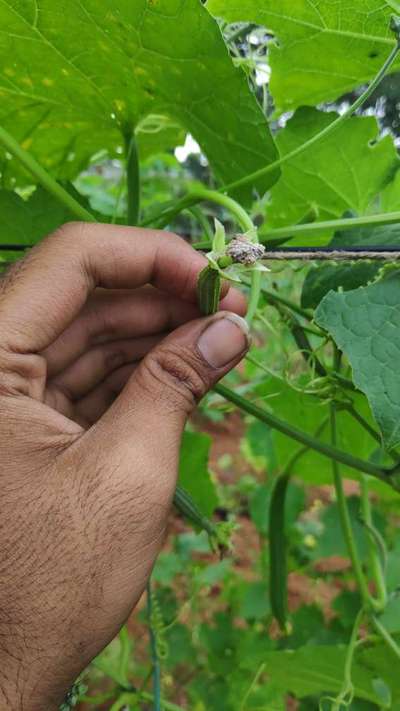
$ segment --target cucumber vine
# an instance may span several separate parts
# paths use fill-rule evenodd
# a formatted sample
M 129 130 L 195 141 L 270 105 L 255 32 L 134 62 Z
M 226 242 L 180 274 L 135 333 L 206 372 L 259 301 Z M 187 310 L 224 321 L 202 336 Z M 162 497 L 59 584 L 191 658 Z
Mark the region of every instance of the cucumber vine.
M 128 206 L 126 224 L 164 228 L 184 210 L 190 209 L 206 230 L 207 241 L 194 246 L 207 250 L 208 263 L 198 277 L 198 299 L 201 312 L 205 315 L 215 314 L 219 307 L 222 279 L 243 283 L 249 291 L 248 319 L 249 324 L 258 316 L 261 294 L 275 308 L 286 323 L 306 363 L 319 379 L 320 390 L 314 389 L 315 397 L 324 397 L 330 404 L 330 443 L 319 438 L 327 424 L 325 420 L 313 436 L 281 419 L 225 384 L 214 386 L 215 393 L 261 423 L 297 442 L 300 446 L 276 482 L 272 493 L 269 520 L 270 570 L 270 592 L 272 612 L 284 634 L 291 632 L 287 598 L 287 548 L 285 536 L 285 506 L 293 468 L 300 457 L 311 449 L 330 459 L 342 530 L 363 605 L 357 615 L 347 650 L 342 688 L 336 698 L 330 698 L 332 711 L 337 711 L 350 705 L 354 694 L 351 672 L 362 625 L 374 630 L 399 661 L 400 649 L 380 619 L 387 606 L 388 596 L 385 579 L 385 545 L 373 524 L 369 491 L 370 478 L 376 478 L 400 493 L 400 463 L 396 451 L 391 452 L 394 462 L 390 465 L 364 460 L 338 448 L 337 413 L 345 408 L 375 440 L 381 438 L 341 393 L 354 391 L 354 386 L 341 371 L 341 355 L 335 347 L 332 367 L 322 362 L 311 345 L 309 335 L 325 338 L 325 334 L 312 323 L 312 313 L 261 284 L 264 257 L 262 243 L 273 244 L 287 239 L 329 230 L 343 230 L 400 223 L 400 212 L 330 220 L 263 230 L 260 234 L 248 213 L 232 195 L 276 170 L 329 137 L 364 104 L 393 65 L 400 52 L 399 21 L 395 17 L 391 24 L 397 42 L 372 81 L 352 105 L 321 131 L 298 147 L 258 170 L 214 190 L 194 186 L 178 200 L 153 211 L 151 218 L 140 220 L 140 174 L 135 132 L 131 125 L 120 126 L 125 148 Z M 149 582 L 147 594 L 153 677 L 153 693 L 140 692 L 130 687 L 126 679 L 116 678 L 122 693 L 112 709 L 122 709 L 124 704 L 141 700 L 151 701 L 154 711 L 162 708 L 181 711 L 178 706 L 162 700 L 160 661 L 167 651 L 163 639 L 163 622 L 157 598 Z M 76 197 L 52 177 L 15 139 L 5 128 L 0 126 L 0 142 L 30 173 L 40 185 L 61 203 L 79 220 L 95 222 L 97 217 L 82 205 Z M 204 516 L 187 492 L 178 486 L 174 499 L 175 506 L 196 528 L 207 533 L 212 549 L 222 555 L 229 551 L 233 522 L 215 523 Z M 362 563 L 354 536 L 340 467 L 344 465 L 358 471 L 361 489 L 361 515 L 369 553 L 367 566 Z M 213 236 L 198 205 L 205 202 L 221 206 L 236 222 L 241 232 L 227 241 L 224 226 L 216 222 Z M 83 690 L 75 686 L 60 709 L 72 708 Z

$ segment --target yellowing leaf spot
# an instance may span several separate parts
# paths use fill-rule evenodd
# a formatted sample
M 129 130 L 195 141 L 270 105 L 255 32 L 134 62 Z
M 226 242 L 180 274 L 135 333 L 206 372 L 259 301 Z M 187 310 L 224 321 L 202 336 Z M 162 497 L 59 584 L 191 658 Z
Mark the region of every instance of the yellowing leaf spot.
M 134 74 L 137 76 L 146 77 L 147 75 L 147 71 L 142 68 L 143 67 L 138 66 L 134 68 Z
M 6 67 L 3 71 L 6 76 L 14 76 L 15 72 L 11 67 Z
M 47 87 L 52 87 L 54 84 L 54 80 L 46 77 L 42 79 L 42 84 Z
M 117 112 L 122 113 L 126 108 L 126 103 L 124 100 L 118 99 L 114 101 L 114 105 Z
M 26 138 L 21 144 L 22 148 L 26 150 L 27 150 L 31 147 L 32 143 L 32 138 Z
M 33 82 L 31 78 L 29 77 L 22 77 L 20 81 L 21 81 L 21 83 L 30 87 L 33 87 Z

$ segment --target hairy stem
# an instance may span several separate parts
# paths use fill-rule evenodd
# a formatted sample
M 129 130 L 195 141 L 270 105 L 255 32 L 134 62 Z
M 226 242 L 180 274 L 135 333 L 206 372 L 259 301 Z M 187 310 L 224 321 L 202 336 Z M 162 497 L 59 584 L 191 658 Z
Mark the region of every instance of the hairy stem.
M 58 200 L 67 207 L 76 218 L 83 221 L 92 222 L 96 221 L 94 216 L 87 210 L 66 190 L 53 178 L 47 172 L 27 151 L 22 148 L 12 135 L 7 132 L 4 128 L 0 126 L 0 142 L 13 156 L 17 158 L 20 162 L 31 174 L 37 181 L 43 187 Z

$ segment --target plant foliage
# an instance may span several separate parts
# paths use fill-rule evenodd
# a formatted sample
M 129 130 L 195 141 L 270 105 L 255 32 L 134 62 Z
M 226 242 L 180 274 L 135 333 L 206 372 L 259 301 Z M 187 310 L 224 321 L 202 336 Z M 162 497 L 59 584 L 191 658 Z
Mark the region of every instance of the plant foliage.
M 397 529 L 400 482 L 400 276 L 395 260 L 333 260 L 328 250 L 400 250 L 400 165 L 394 136 L 381 128 L 378 111 L 362 111 L 366 83 L 377 89 L 387 71 L 398 81 L 399 20 L 391 16 L 400 9 L 394 0 L 207 0 L 40 0 L 3 0 L 0 7 L 0 257 L 3 268 L 67 220 L 83 219 L 174 229 L 208 253 L 209 265 L 199 283 L 200 309 L 211 314 L 216 308 L 222 278 L 234 280 L 247 292 L 254 344 L 244 364 L 206 397 L 183 439 L 176 504 L 183 514 L 153 572 L 147 617 L 143 611 L 96 660 L 65 703 L 80 708 L 246 711 L 400 709 L 399 583 L 400 541 Z M 238 232 L 260 257 L 260 246 L 321 247 L 324 261 L 278 261 L 247 262 L 228 246 Z M 149 683 L 156 649 L 162 669 L 162 689 L 154 694 Z M 150 628 L 154 648 L 151 656 L 146 638 L 132 624 Z M 191 154 L 182 159 L 182 146 L 190 133 Z

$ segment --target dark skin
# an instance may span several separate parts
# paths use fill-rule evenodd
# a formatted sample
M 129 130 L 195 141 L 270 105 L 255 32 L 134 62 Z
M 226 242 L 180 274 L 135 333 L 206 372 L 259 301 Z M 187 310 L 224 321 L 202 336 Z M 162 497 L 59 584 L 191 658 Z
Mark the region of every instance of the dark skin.
M 57 710 L 74 679 L 119 631 L 142 594 L 163 540 L 176 482 L 180 442 L 185 423 L 199 399 L 243 357 L 249 345 L 243 320 L 246 305 L 239 291 L 225 288 L 219 314 L 201 319 L 196 303 L 196 280 L 206 260 L 174 234 L 122 227 L 70 223 L 36 247 L 6 275 L 0 286 L 0 610 L 0 708 L 21 711 Z

